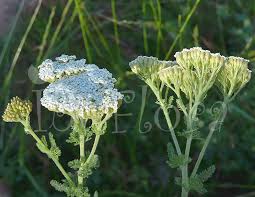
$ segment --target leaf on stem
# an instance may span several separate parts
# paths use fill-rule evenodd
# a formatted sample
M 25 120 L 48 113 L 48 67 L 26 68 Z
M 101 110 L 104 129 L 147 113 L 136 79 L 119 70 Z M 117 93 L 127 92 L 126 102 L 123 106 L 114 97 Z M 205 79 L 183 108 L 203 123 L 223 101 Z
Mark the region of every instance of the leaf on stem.
M 177 132 L 178 136 L 187 138 L 191 135 L 192 135 L 192 139 L 199 140 L 203 140 L 203 138 L 201 136 L 200 130 L 196 129 L 189 131 Z
M 202 181 L 199 176 L 193 176 L 195 177 L 191 177 L 189 180 L 189 183 L 188 190 L 192 190 L 198 192 L 199 194 L 203 194 L 207 192 L 207 191 L 204 187 L 204 185 Z
M 69 167 L 75 170 L 79 169 L 81 165 L 81 161 L 78 159 L 74 159 L 76 160 L 69 161 L 68 164 Z
M 190 157 L 189 159 L 186 159 L 185 155 L 182 154 L 180 155 L 175 154 L 175 151 L 173 146 L 172 143 L 169 142 L 167 146 L 168 158 L 167 164 L 172 168 L 177 168 L 186 164 L 190 162 L 191 161 Z
M 61 151 L 59 147 L 57 146 L 56 142 L 52 133 L 49 133 L 49 137 L 50 145 L 51 145 L 50 150 L 54 157 L 59 158 L 61 155 Z
M 59 182 L 55 180 L 51 180 L 50 185 L 51 183 L 51 186 L 55 188 L 57 191 L 61 192 L 65 192 L 67 196 L 68 197 L 90 197 L 88 190 L 88 188 L 87 187 L 83 187 L 79 186 L 78 187 L 69 185 L 66 180 L 63 180 L 62 183 Z
M 99 167 L 99 162 L 98 155 L 93 155 L 89 161 L 88 163 L 88 161 L 83 163 L 81 163 L 80 168 L 78 172 L 78 174 L 79 176 L 84 178 L 85 179 L 87 178 L 92 174 L 93 170 Z
M 188 189 L 191 190 L 195 191 L 201 194 L 203 194 L 207 192 L 207 191 L 204 187 L 204 182 L 205 182 L 212 176 L 215 171 L 215 166 L 213 165 L 204 170 L 200 173 L 192 177 L 191 178 L 190 176 L 189 183 Z
M 200 173 L 198 174 L 200 175 L 198 175 L 202 182 L 204 182 L 208 180 L 214 173 L 216 169 L 215 166 L 216 165 L 213 165 L 204 170 Z
M 80 142 L 79 135 L 79 134 L 76 130 L 72 130 L 70 133 L 69 137 L 66 141 L 67 143 L 71 143 L 75 146 L 78 146 Z

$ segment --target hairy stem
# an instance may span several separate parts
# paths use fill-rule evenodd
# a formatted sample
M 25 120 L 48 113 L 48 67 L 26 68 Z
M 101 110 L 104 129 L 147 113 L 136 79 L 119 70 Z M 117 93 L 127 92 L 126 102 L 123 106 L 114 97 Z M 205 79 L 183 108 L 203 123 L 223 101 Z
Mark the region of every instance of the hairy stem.
M 185 164 L 183 168 L 182 179 L 182 184 L 188 186 L 189 184 L 188 166 L 188 164 L 189 163 Z M 192 139 L 192 134 L 189 134 L 191 135 L 187 138 L 185 150 L 185 157 L 186 161 L 188 161 L 190 152 L 191 145 Z M 187 121 L 187 130 L 189 131 L 193 129 L 192 122 L 192 120 L 190 116 L 188 116 Z M 188 196 L 188 192 L 183 186 L 182 188 L 182 197 L 186 197 Z
M 80 145 L 79 143 L 80 149 L 80 161 L 82 161 L 84 159 L 85 155 L 85 148 L 84 150 L 85 142 L 85 138 L 84 134 L 80 134 Z M 78 184 L 81 185 L 83 184 L 83 177 L 78 175 Z
M 89 156 L 86 161 L 86 163 L 89 163 L 91 159 L 94 155 L 97 148 L 98 142 L 99 144 L 100 135 L 96 135 L 92 149 Z
M 175 134 L 173 126 L 169 115 L 167 106 L 165 104 L 164 100 L 161 96 L 160 92 L 154 85 L 150 84 L 149 84 L 159 103 L 161 108 L 163 111 L 165 118 L 167 122 L 167 124 L 171 134 L 171 136 L 173 140 L 177 154 L 180 155 L 182 154 L 177 138 Z M 188 195 L 188 194 L 183 186 L 182 189 L 182 197 L 187 197 Z M 183 167 L 181 167 L 182 179 L 182 181 L 184 176 L 185 178 L 185 168 Z
M 44 144 L 41 140 L 35 133 L 31 127 L 29 123 L 22 123 L 24 126 L 26 130 L 35 140 L 40 146 L 44 147 L 45 151 L 46 149 L 47 154 L 53 161 L 62 174 L 66 179 L 69 183 L 70 185 L 74 185 L 74 183 L 68 174 L 64 169 L 62 165 L 60 163 L 58 159 L 58 158 L 55 157 L 48 148 L 48 147 L 44 145 Z
M 187 117 L 186 116 L 187 122 L 187 131 L 192 131 L 193 131 L 194 127 L 194 121 L 197 115 L 197 112 L 198 104 L 199 103 L 195 102 L 192 107 L 191 107 Z M 185 159 L 187 162 L 189 159 L 190 151 L 191 147 L 191 143 L 192 143 L 193 136 L 192 132 L 191 133 L 188 137 L 186 142 L 185 153 Z M 183 168 L 182 180 L 182 184 L 188 186 L 189 184 L 189 180 L 188 165 L 188 161 L 187 163 Z M 187 197 L 189 192 L 183 187 L 182 188 L 182 197 Z
M 213 134 L 220 124 L 224 121 L 225 117 L 226 109 L 227 105 L 227 101 L 224 101 L 223 104 L 223 109 L 219 117 L 220 118 L 211 124 L 213 124 L 207 137 L 206 138 L 205 142 L 199 154 L 198 158 L 196 162 L 193 170 L 191 176 L 195 176 L 198 170 L 205 153 L 206 150 L 210 142 L 213 135 Z
M 181 150 L 176 136 L 174 130 L 171 120 L 169 115 L 167 106 L 165 104 L 164 100 L 161 96 L 161 95 L 160 91 L 154 86 L 155 85 L 149 84 L 159 103 L 161 108 L 162 109 L 170 131 L 175 147 L 176 150 L 178 155 L 182 154 L 181 153 Z

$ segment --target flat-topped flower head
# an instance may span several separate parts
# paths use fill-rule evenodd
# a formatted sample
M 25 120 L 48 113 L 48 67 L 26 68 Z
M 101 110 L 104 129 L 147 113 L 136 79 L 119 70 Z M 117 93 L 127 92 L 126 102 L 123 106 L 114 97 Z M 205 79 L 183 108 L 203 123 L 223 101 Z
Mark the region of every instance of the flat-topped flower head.
M 176 93 L 179 98 L 180 96 L 180 89 L 183 83 L 183 70 L 179 65 L 175 65 L 170 67 L 165 68 L 160 71 L 159 72 L 159 77 L 162 82 L 172 89 Z
M 218 53 L 212 53 L 208 50 L 204 50 L 200 47 L 195 47 L 188 49 L 184 49 L 180 52 L 177 52 L 175 55 L 176 60 L 178 64 L 182 67 L 186 69 L 192 69 L 196 70 L 200 75 L 204 74 L 201 72 L 212 73 L 216 71 L 219 71 L 220 69 L 223 65 L 226 58 Z
M 185 89 L 192 90 L 192 94 L 194 98 L 193 99 L 200 101 L 204 98 L 208 90 L 212 87 L 215 82 L 217 76 L 224 64 L 226 60 L 226 58 L 218 53 L 212 53 L 199 47 L 194 47 L 189 49 L 185 49 L 180 52 L 176 52 L 175 56 L 177 63 L 185 70 L 186 76 L 183 80 L 183 83 L 187 84 Z M 193 83 L 190 84 L 190 80 L 193 80 Z
M 182 80 L 183 76 L 182 69 L 179 65 L 175 65 L 170 67 L 165 68 L 160 71 L 159 72 L 159 76 L 160 80 L 164 83 L 169 87 L 174 86 L 176 87 L 181 85 L 182 84 Z
M 188 99 L 193 99 L 198 91 L 198 83 L 199 83 L 196 77 L 196 75 L 193 70 L 184 69 L 178 65 L 174 65 L 174 66 L 162 69 L 159 73 L 160 80 L 174 91 L 179 98 L 181 96 L 180 91 L 184 93 Z
M 159 79 L 158 76 L 158 72 L 162 69 L 169 66 L 172 66 L 174 63 L 170 61 L 163 61 L 157 60 L 159 59 L 155 57 L 139 56 L 137 58 L 129 63 L 130 66 L 132 71 L 136 74 L 142 79 L 146 81 L 147 80 L 151 80 L 153 81 Z
M 22 100 L 18 97 L 14 97 L 13 99 L 12 97 L 10 104 L 9 102 L 4 113 L 2 117 L 5 122 L 19 122 L 27 120 L 32 110 L 32 104 L 30 101 L 26 100 Z
M 225 97 L 229 97 L 230 98 L 240 91 L 246 84 L 250 79 L 251 77 L 251 70 L 248 69 L 248 65 L 249 61 L 243 58 L 239 57 L 230 56 L 227 60 L 224 66 L 221 70 L 217 78 L 216 84 Z
M 98 69 L 97 65 L 91 64 L 86 64 L 86 59 L 76 60 L 76 56 L 61 55 L 61 56 L 56 58 L 56 61 L 51 61 L 53 60 L 48 59 L 42 62 L 42 63 L 39 67 L 39 78 L 43 80 L 44 81 L 51 83 L 59 79 L 78 74 L 89 70 Z
M 114 84 L 116 81 L 112 76 L 112 74 L 105 69 L 96 69 L 89 71 L 65 78 L 52 83 L 44 90 L 42 99 L 41 100 L 42 105 L 52 111 L 64 113 L 74 117 L 78 117 L 86 119 L 91 119 L 99 114 L 108 114 L 115 113 L 117 110 L 123 97 L 123 95 L 114 88 Z

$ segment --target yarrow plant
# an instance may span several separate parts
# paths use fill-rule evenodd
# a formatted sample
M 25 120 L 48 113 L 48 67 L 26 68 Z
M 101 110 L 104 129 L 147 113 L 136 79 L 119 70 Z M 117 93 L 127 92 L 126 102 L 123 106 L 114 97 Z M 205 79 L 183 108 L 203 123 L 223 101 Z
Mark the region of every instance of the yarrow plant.
M 51 184 L 57 191 L 65 192 L 67 196 L 74 197 L 90 197 L 86 182 L 87 178 L 91 175 L 93 170 L 97 168 L 99 164 L 98 156 L 95 154 L 100 137 L 106 132 L 107 122 L 112 115 L 117 112 L 123 98 L 122 94 L 117 91 L 114 87 L 116 80 L 112 76 L 112 74 L 105 69 L 99 69 L 95 64 L 86 64 L 86 59 L 76 60 L 75 56 L 62 55 L 56 58 L 56 61 L 46 60 L 39 66 L 39 77 L 43 80 L 50 83 L 44 91 L 41 100 L 41 104 L 49 110 L 55 112 L 60 112 L 71 117 L 73 124 L 69 137 L 66 141 L 80 148 L 79 158 L 69 162 L 68 166 L 73 169 L 71 173 L 66 171 L 60 162 L 61 151 L 56 142 L 52 133 L 47 136 L 43 135 L 41 138 L 35 133 L 30 124 L 30 114 L 32 110 L 32 102 L 23 100 L 15 96 L 7 106 L 2 119 L 7 122 L 20 122 L 24 127 L 25 132 L 33 137 L 39 150 L 47 155 L 56 165 L 65 178 L 60 182 L 52 179 Z M 92 139 L 95 135 L 93 145 L 91 151 L 85 152 L 85 143 Z
M 205 193 L 204 182 L 211 177 L 215 170 L 214 164 L 203 171 L 198 172 L 199 167 L 209 143 L 215 130 L 219 129 L 225 117 L 226 111 L 229 104 L 250 79 L 252 73 L 248 68 L 248 60 L 238 57 L 225 57 L 217 53 L 212 53 L 199 47 L 189 48 L 175 54 L 175 61 L 161 61 L 154 57 L 139 56 L 130 63 L 131 70 L 149 86 L 155 95 L 158 103 L 162 110 L 169 128 L 173 143 L 169 142 L 167 147 L 168 153 L 168 165 L 172 168 L 178 168 L 181 172 L 181 176 L 175 178 L 176 183 L 182 187 L 181 196 L 187 197 L 190 191 L 195 191 L 199 193 Z M 204 104 L 208 92 L 214 85 L 219 89 L 222 95 L 221 107 L 217 110 L 217 115 L 213 122 L 209 125 L 209 132 L 204 140 L 200 131 L 202 129 L 199 123 L 198 113 L 200 105 Z M 186 129 L 181 132 L 177 132 L 173 125 L 170 115 L 172 109 L 175 104 L 183 113 Z M 203 145 L 196 162 L 190 174 L 189 170 L 189 165 L 192 160 L 190 155 L 191 145 L 193 140 L 203 140 Z M 181 140 L 176 137 L 184 137 L 186 144 L 182 151 L 179 141 Z

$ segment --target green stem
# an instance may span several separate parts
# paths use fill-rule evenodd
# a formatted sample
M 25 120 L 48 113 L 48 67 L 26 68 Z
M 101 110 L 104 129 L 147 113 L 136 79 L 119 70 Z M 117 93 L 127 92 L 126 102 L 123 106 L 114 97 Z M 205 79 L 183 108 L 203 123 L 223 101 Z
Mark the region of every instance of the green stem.
M 98 142 L 99 144 L 100 135 L 96 135 L 92 149 L 89 156 L 86 161 L 86 163 L 89 163 L 91 159 L 94 155 L 97 148 Z
M 192 107 L 191 107 L 187 117 L 187 129 L 188 131 L 192 131 L 194 126 L 194 120 L 197 114 L 198 102 L 195 102 Z M 186 142 L 185 153 L 185 160 L 188 161 L 189 159 L 190 152 L 192 140 L 193 138 L 192 132 L 188 137 Z M 183 184 L 187 186 L 189 185 L 189 178 L 188 167 L 188 163 L 186 163 L 183 168 L 182 180 L 182 184 Z M 182 188 L 182 197 L 187 197 L 189 192 L 183 187 Z
M 84 159 L 85 155 L 85 138 L 84 134 L 80 134 L 80 161 L 82 161 Z M 83 184 L 83 177 L 78 175 L 78 184 L 81 185 Z
M 199 154 L 198 158 L 196 162 L 193 170 L 191 176 L 195 176 L 198 170 L 205 153 L 206 150 L 210 142 L 213 135 L 213 134 L 218 126 L 222 123 L 225 117 L 223 114 L 224 112 L 225 114 L 225 109 L 223 109 L 219 119 L 215 122 L 212 124 L 214 124 L 210 130 L 210 131 L 201 150 Z M 225 102 L 223 102 L 225 108 L 227 105 L 227 103 Z
M 189 163 L 185 164 L 183 168 L 182 179 L 182 184 L 188 186 L 189 184 L 188 166 L 188 164 Z M 189 159 L 190 150 L 191 146 L 192 138 L 192 134 L 189 134 L 191 135 L 187 138 L 185 150 L 185 160 L 188 161 Z M 187 127 L 188 131 L 192 130 L 194 128 L 192 128 L 193 126 L 191 117 L 189 114 L 187 121 Z M 183 186 L 182 188 L 182 197 L 186 197 L 188 196 L 188 192 Z
M 177 138 L 175 134 L 173 126 L 168 112 L 167 106 L 165 106 L 165 103 L 163 99 L 160 94 L 160 92 L 155 86 L 150 83 L 147 84 L 151 87 L 151 88 L 157 99 L 158 100 L 162 110 L 163 110 L 164 115 L 169 129 L 170 130 L 171 136 L 173 140 L 177 154 L 180 155 L 182 154 Z M 188 194 L 183 186 L 182 189 L 182 197 L 187 197 L 188 195 Z M 186 168 L 182 167 L 181 168 L 182 177 L 186 176 L 185 175 L 185 169 Z
M 173 126 L 169 115 L 167 106 L 165 106 L 165 103 L 163 98 L 161 97 L 160 92 L 155 86 L 148 82 L 148 83 L 156 97 L 159 102 L 160 105 L 162 109 L 170 131 L 175 147 L 176 150 L 178 155 L 181 155 L 182 154 L 181 151 L 177 138 L 175 134 Z
M 35 133 L 31 127 L 30 124 L 22 122 L 22 123 L 24 126 L 26 130 L 36 141 L 40 146 L 44 147 L 45 151 L 46 149 L 47 154 L 53 161 L 62 174 L 66 179 L 69 183 L 70 185 L 74 185 L 73 181 L 72 180 L 68 174 L 64 169 L 62 165 L 60 163 L 58 159 L 59 158 L 54 157 L 50 150 L 49 150 L 47 146 L 45 146 L 43 142 L 41 140 Z
M 176 136 L 174 130 L 172 123 L 170 119 L 169 114 L 167 109 L 162 103 L 161 101 L 160 104 L 164 114 L 166 120 L 169 128 L 170 130 L 171 136 L 175 145 L 176 150 L 178 155 L 182 154 L 181 153 L 181 150 Z

